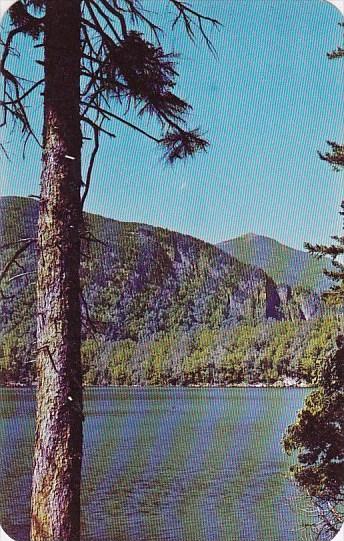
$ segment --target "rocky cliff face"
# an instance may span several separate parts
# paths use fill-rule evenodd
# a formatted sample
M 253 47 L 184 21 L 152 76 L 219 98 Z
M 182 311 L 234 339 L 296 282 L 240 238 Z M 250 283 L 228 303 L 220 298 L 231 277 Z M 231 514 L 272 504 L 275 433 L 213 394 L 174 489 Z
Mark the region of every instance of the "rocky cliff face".
M 289 286 L 279 286 L 262 270 L 240 262 L 219 248 L 191 237 L 162 229 L 136 223 L 123 223 L 93 215 L 86 215 L 83 248 L 82 278 L 83 286 L 83 296 L 81 300 L 84 324 L 84 338 L 88 338 L 95 331 L 101 331 L 103 342 L 113 343 L 125 340 L 143 343 L 167 332 L 181 335 L 197 333 L 201 329 L 222 331 L 234 328 L 246 321 L 257 323 L 272 321 L 303 319 L 313 318 L 318 312 L 320 304 L 316 296 L 295 296 Z M 22 337 L 22 346 L 28 359 L 35 339 L 35 310 L 34 303 L 36 254 L 34 247 L 20 257 L 19 267 L 13 269 L 9 280 L 4 284 L 0 304 L 0 342 L 15 326 L 17 335 Z M 23 198 L 0 198 L 1 221 L 0 226 L 0 269 L 14 252 L 12 243 L 24 238 L 35 237 L 38 209 L 37 201 Z
M 277 286 L 263 270 L 241 263 L 232 256 L 209 244 L 188 236 L 141 224 L 122 223 L 87 214 L 85 236 L 91 240 L 84 242 L 83 250 L 84 254 L 82 272 L 84 287 L 84 298 L 94 319 L 104 324 L 111 339 L 122 338 L 143 339 L 172 327 L 188 331 L 201 326 L 229 328 L 246 318 L 261 321 L 265 319 L 286 319 L 290 317 L 288 306 L 294 300 L 290 286 Z M 2 198 L 2 235 L 1 244 L 35 236 L 38 206 L 36 201 L 17 198 Z M 319 305 L 313 293 L 312 299 L 302 298 L 300 304 L 300 318 L 308 319 L 316 315 Z M 25 276 L 11 282 L 7 285 L 8 292 L 25 295 L 28 280 Z M 36 263 L 34 249 L 24 256 L 21 263 L 33 272 Z M 11 251 L 9 245 L 1 254 L 2 265 Z
M 83 262 L 85 279 L 90 284 L 85 291 L 91 311 L 95 313 L 97 319 L 109 321 L 107 332 L 112 339 L 124 339 L 143 340 L 161 332 L 173 330 L 191 331 L 203 326 L 211 328 L 229 328 L 245 318 L 260 320 L 277 316 L 276 305 L 278 298 L 275 284 L 262 270 L 245 265 L 213 246 L 193 238 L 164 230 L 138 224 L 123 224 L 107 221 L 105 232 L 97 227 L 96 235 L 107 244 L 92 250 L 92 261 L 100 257 L 102 262 L 102 279 L 100 284 L 97 274 L 87 277 L 87 262 Z M 88 220 L 92 231 L 99 218 L 89 216 Z

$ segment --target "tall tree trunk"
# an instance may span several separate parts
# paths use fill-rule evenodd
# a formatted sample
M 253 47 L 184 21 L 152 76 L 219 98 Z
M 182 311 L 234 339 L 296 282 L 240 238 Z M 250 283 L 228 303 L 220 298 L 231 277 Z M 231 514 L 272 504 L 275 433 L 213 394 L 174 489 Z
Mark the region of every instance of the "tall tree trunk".
M 80 350 L 81 319 L 80 314 L 80 232 L 82 217 L 80 198 L 81 176 L 81 137 L 79 105 L 80 91 L 80 0 L 48 0 L 46 4 L 45 31 L 45 86 L 44 109 L 44 142 L 38 238 L 37 331 L 37 361 L 38 379 L 36 431 L 32 501 L 31 541 L 78 541 L 80 537 L 80 486 L 82 451 L 82 392 Z

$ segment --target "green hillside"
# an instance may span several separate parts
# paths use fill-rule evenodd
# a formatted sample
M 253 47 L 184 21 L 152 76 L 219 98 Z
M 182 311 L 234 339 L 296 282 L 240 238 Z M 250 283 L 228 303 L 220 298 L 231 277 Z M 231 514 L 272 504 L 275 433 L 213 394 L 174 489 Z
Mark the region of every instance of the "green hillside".
M 262 270 L 242 263 L 219 248 L 189 236 L 142 224 L 120 222 L 86 214 L 84 235 L 92 240 L 83 242 L 82 283 L 83 344 L 82 349 L 85 384 L 157 384 L 161 385 L 216 384 L 275 382 L 290 378 L 310 381 L 315 363 L 331 349 L 336 331 L 336 317 L 325 311 L 319 298 L 314 292 L 300 288 L 280 287 Z M 36 250 L 33 244 L 13 268 L 2 288 L 0 299 L 0 384 L 22 383 L 27 384 L 35 381 L 35 291 Z M 35 238 L 38 212 L 38 201 L 17 197 L 0 198 L 0 270 L 17 249 L 19 239 Z
M 250 233 L 231 240 L 225 241 L 218 244 L 220 248 L 234 256 L 240 261 L 250 265 L 256 266 L 264 270 L 278 284 L 287 284 L 293 287 L 299 286 L 310 289 L 320 291 L 327 289 L 332 285 L 323 273 L 323 268 L 331 268 L 331 261 L 324 259 L 320 260 L 303 251 L 294 249 L 280 243 L 273 239 L 263 236 Z

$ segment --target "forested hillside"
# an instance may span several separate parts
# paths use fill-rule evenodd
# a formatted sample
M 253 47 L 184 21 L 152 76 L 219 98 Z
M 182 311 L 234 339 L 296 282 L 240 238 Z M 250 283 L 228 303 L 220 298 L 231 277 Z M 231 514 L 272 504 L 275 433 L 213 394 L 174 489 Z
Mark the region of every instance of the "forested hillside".
M 234 256 L 240 261 L 261 268 L 278 283 L 285 283 L 294 288 L 298 286 L 305 288 L 309 288 L 318 291 L 322 291 L 328 289 L 331 285 L 331 281 L 323 273 L 324 268 L 330 270 L 332 266 L 329 258 L 321 259 L 315 257 L 304 251 L 291 248 L 268 237 L 251 233 L 217 244 L 220 248 Z
M 287 284 L 278 285 L 262 270 L 243 263 L 216 247 L 188 236 L 142 224 L 124 223 L 88 214 L 84 217 L 82 274 L 83 292 L 80 300 L 83 313 L 83 343 L 82 350 L 85 384 L 231 384 L 235 383 L 282 382 L 289 378 L 310 382 L 316 360 L 321 359 L 332 346 L 336 330 L 336 315 L 325 311 L 319 296 L 313 291 L 298 286 L 294 289 Z M 33 243 L 17 260 L 2 287 L 0 303 L 0 380 L 2 384 L 35 382 L 35 316 L 34 309 L 36 249 Z M 39 203 L 32 198 L 0 197 L 0 270 L 17 250 L 19 240 L 35 238 Z

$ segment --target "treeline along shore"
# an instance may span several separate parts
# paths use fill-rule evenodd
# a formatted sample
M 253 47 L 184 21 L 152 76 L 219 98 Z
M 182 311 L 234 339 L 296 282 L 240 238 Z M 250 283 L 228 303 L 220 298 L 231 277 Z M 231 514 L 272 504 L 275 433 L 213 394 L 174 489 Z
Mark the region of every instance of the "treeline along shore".
M 84 385 L 152 385 L 209 386 L 254 385 L 295 386 L 312 384 L 317 365 L 333 350 L 335 337 L 343 317 L 323 304 L 319 288 L 322 278 L 321 270 L 305 258 L 305 252 L 300 252 L 302 265 L 294 265 L 298 254 L 272 243 L 257 237 L 249 237 L 250 252 L 236 248 L 236 257 L 218 247 L 186 235 L 142 224 L 120 222 L 85 213 L 85 230 L 83 234 L 82 287 L 81 301 L 83 326 L 82 360 Z M 36 251 L 33 244 L 19 258 L 18 263 L 26 271 L 8 275 L 3 285 L 0 300 L 0 385 L 33 385 L 36 379 L 35 362 L 35 309 Z M 19 239 L 36 237 L 38 201 L 19 197 L 2 197 L 0 201 L 1 224 L 0 231 L 0 269 L 13 256 Z M 259 261 L 272 271 L 274 279 L 263 269 L 247 263 L 249 253 L 255 253 L 260 250 L 265 251 Z M 278 277 L 290 279 L 292 283 L 277 284 Z M 246 246 L 248 241 L 244 238 L 239 247 Z M 293 273 L 286 272 L 292 261 Z

